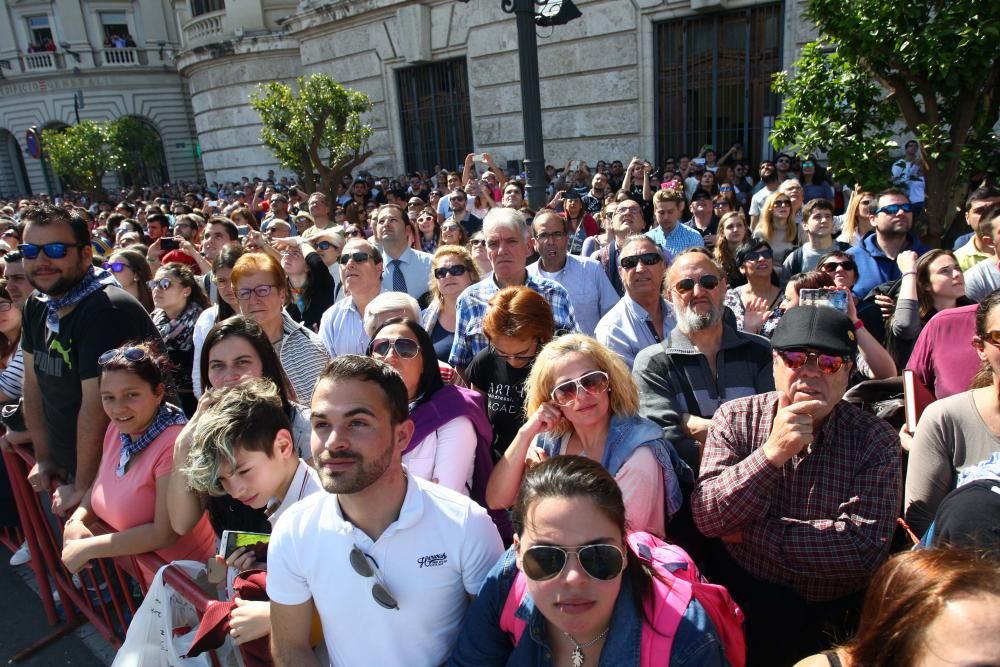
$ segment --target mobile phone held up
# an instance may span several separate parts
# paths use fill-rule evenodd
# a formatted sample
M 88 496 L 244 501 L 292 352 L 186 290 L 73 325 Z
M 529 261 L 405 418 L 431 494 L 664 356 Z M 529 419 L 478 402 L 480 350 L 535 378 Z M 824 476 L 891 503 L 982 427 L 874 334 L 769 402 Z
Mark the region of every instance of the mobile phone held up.
M 161 238 L 160 242 L 160 246 L 161 250 L 165 251 L 169 251 L 176 250 L 180 248 L 180 243 L 177 239 L 171 238 Z
M 799 294 L 800 305 L 825 306 L 836 309 L 846 314 L 848 311 L 848 295 L 847 291 L 833 288 L 820 288 L 818 289 L 802 289 Z

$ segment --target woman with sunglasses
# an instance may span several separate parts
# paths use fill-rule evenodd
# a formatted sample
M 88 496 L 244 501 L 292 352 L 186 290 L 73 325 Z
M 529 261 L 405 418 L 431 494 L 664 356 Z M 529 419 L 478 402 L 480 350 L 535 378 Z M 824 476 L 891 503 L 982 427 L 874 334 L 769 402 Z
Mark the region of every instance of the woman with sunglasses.
M 774 255 L 773 260 L 776 265 L 781 265 L 787 255 L 799 245 L 798 229 L 791 211 L 792 201 L 789 196 L 779 189 L 768 197 L 761 210 L 760 218 L 757 226 L 753 232 L 753 236 L 767 242 L 770 246 Z
M 194 365 L 192 371 L 192 382 L 195 395 L 198 399 L 202 394 L 202 385 L 203 381 L 200 362 L 205 338 L 216 322 L 222 322 L 240 311 L 230 278 L 236 262 L 244 253 L 244 248 L 238 244 L 232 243 L 224 246 L 212 264 L 212 279 L 218 291 L 218 302 L 201 313 L 195 325 L 194 340 Z
M 514 543 L 489 573 L 468 612 L 449 663 L 450 667 L 502 667 L 665 664 L 713 667 L 728 665 L 718 633 L 702 604 L 693 597 L 682 610 L 668 603 L 670 589 L 677 585 L 672 574 L 643 557 L 630 545 L 626 534 L 633 530 L 620 486 L 601 464 L 580 456 L 558 456 L 532 467 L 525 475 L 513 507 Z M 640 654 L 647 635 L 659 636 L 669 643 L 670 661 L 654 656 Z M 676 633 L 665 632 L 663 626 L 676 626 Z M 507 612 L 514 600 L 516 613 Z
M 440 230 L 440 238 L 439 243 L 443 245 L 458 245 L 463 246 L 468 243 L 468 235 L 463 225 L 450 218 L 442 224 Z
M 839 227 L 841 231 L 836 240 L 847 243 L 852 246 L 859 245 L 864 237 L 874 229 L 869 216 L 873 210 L 873 205 L 876 204 L 875 193 L 858 187 L 851 198 L 846 211 L 843 215 L 834 217 L 834 223 L 835 229 Z
M 714 257 L 722 266 L 726 273 L 727 283 L 731 287 L 738 287 L 746 283 L 746 279 L 736 261 L 736 250 L 750 238 L 750 232 L 745 218 L 741 212 L 735 210 L 723 215 L 719 222 L 718 230 L 722 238 L 717 242 L 713 252 Z
M 492 266 L 487 254 L 485 236 L 483 232 L 480 230 L 472 234 L 468 243 L 467 247 L 472 257 L 480 276 L 484 276 L 492 272 Z
M 628 522 L 632 528 L 663 537 L 668 519 L 681 506 L 681 495 L 672 461 L 676 454 L 662 438 L 662 429 L 653 422 L 638 415 L 638 391 L 627 366 L 619 356 L 592 338 L 579 334 L 570 334 L 553 340 L 540 352 L 526 384 L 528 393 L 526 411 L 528 418 L 496 466 L 487 490 L 487 501 L 491 508 L 507 508 L 514 502 L 526 469 L 539 460 L 562 454 L 580 455 L 601 462 L 614 476 L 623 491 Z
M 420 236 L 420 246 L 418 249 L 428 253 L 434 253 L 440 242 L 440 225 L 436 210 L 430 206 L 425 206 L 418 213 L 416 219 L 416 223 Z
M 195 325 L 200 315 L 210 304 L 201 284 L 186 265 L 174 262 L 161 265 L 150 285 L 155 308 L 151 315 L 154 324 L 159 331 L 165 346 L 165 350 L 175 367 L 174 380 L 182 407 L 187 415 L 193 414 L 197 404 L 193 391 L 192 372 L 194 361 L 194 337 Z
M 323 314 L 336 300 L 336 284 L 322 258 L 309 242 L 299 236 L 275 241 L 271 247 L 264 250 L 276 254 L 286 274 L 288 282 L 289 302 L 286 309 L 290 317 L 316 333 L 319 328 L 319 324 Z
M 112 272 L 123 289 L 128 292 L 140 302 L 149 313 L 155 309 L 149 284 L 153 277 L 152 271 L 148 261 L 143 254 L 134 250 L 120 249 L 113 252 L 106 263 L 104 263 L 103 268 Z
M 738 249 L 736 253 L 736 262 L 746 283 L 739 287 L 735 287 L 728 289 L 723 303 L 735 314 L 738 330 L 758 334 L 769 338 L 780 320 L 783 311 L 781 307 L 784 300 L 784 294 L 774 267 L 773 253 L 768 243 L 757 238 L 753 238 Z
M 176 438 L 187 420 L 181 410 L 166 401 L 169 379 L 163 369 L 170 363 L 147 343 L 138 343 L 105 352 L 98 360 L 101 370 L 99 383 L 102 405 L 110 421 L 105 435 L 101 460 L 94 482 L 64 526 L 62 561 L 70 572 L 79 572 L 90 560 L 154 552 L 166 561 L 181 560 L 203 561 L 215 554 L 215 536 L 205 515 L 181 536 L 172 529 L 167 510 L 167 491 L 172 469 L 172 454 Z M 88 526 L 96 520 L 104 521 L 114 532 L 95 536 Z M 148 587 L 154 573 L 140 567 L 140 573 Z
M 421 315 L 422 326 L 431 336 L 437 358 L 447 363 L 452 346 L 456 324 L 456 306 L 458 297 L 464 289 L 480 280 L 479 272 L 469 252 L 460 246 L 450 245 L 441 245 L 433 255 L 429 289 L 431 296 L 431 302 Z
M 486 452 L 492 437 L 490 425 L 475 393 L 465 389 L 443 383 L 430 337 L 418 323 L 406 318 L 395 317 L 386 321 L 375 331 L 367 350 L 368 356 L 386 363 L 398 371 L 407 388 L 410 404 L 410 416 L 417 428 L 401 459 L 411 473 L 469 496 L 472 489 L 477 447 L 480 442 Z
M 521 286 L 503 288 L 490 299 L 482 328 L 490 344 L 474 356 L 465 373 L 471 387 L 486 398 L 487 414 L 493 429 L 492 457 L 495 462 L 502 457 L 525 422 L 524 407 L 526 391 L 525 385 L 538 352 L 553 338 L 555 325 L 551 306 L 542 296 L 530 288 Z

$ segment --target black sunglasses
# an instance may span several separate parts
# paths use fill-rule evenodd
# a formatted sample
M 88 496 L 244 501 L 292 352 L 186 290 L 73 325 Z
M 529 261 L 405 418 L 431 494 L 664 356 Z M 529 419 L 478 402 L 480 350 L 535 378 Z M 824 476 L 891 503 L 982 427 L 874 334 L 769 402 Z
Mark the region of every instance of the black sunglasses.
M 434 276 L 438 279 L 443 279 L 449 275 L 458 277 L 465 274 L 467 270 L 465 265 L 461 264 L 457 264 L 449 267 L 440 267 L 434 270 Z
M 331 248 L 331 247 L 340 249 L 339 247 L 328 241 L 321 241 L 316 244 L 316 247 L 318 250 L 325 251 Z
M 147 357 L 146 351 L 141 348 L 131 347 L 124 347 L 111 349 L 101 354 L 98 360 L 99 366 L 103 366 L 118 358 L 124 358 L 126 361 L 134 363 L 141 361 Z
M 592 578 L 602 581 L 611 581 L 623 572 L 626 562 L 625 557 L 621 549 L 616 546 L 607 544 L 591 544 L 575 548 L 546 545 L 533 546 L 525 550 L 522 556 L 522 570 L 526 577 L 535 581 L 546 581 L 559 576 L 565 568 L 570 554 L 574 554 L 585 572 Z
M 845 260 L 841 262 L 833 262 L 833 261 L 825 263 L 820 266 L 820 270 L 830 273 L 834 273 L 839 267 L 845 271 L 856 271 L 857 267 L 856 263 L 851 260 Z
M 371 253 L 362 251 L 351 253 L 345 253 L 340 256 L 338 261 L 341 265 L 345 265 L 352 260 L 358 263 L 363 263 L 373 259 L 373 255 Z
M 910 213 L 912 208 L 911 203 L 905 203 L 901 204 L 892 204 L 878 208 L 875 212 L 876 214 L 883 213 L 894 215 L 901 210 L 905 213 Z
M 773 251 L 768 249 L 764 249 L 757 251 L 753 251 L 746 253 L 743 261 L 746 262 L 750 261 L 755 262 L 759 261 L 762 259 L 773 259 Z
M 704 274 L 696 280 L 691 278 L 685 278 L 680 280 L 674 284 L 673 289 L 678 293 L 683 295 L 693 291 L 696 284 L 707 290 L 713 290 L 717 288 L 720 282 L 719 277 L 709 274 Z
M 645 266 L 652 266 L 661 263 L 663 259 L 660 253 L 655 251 L 620 258 L 620 264 L 623 269 L 630 270 L 636 268 L 640 262 Z

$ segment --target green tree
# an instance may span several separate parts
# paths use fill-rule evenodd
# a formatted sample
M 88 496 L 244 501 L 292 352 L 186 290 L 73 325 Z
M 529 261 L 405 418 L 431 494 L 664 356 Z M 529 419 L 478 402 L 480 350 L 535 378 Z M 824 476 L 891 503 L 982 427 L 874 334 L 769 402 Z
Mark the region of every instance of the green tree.
M 87 120 L 73 126 L 57 130 L 47 129 L 42 131 L 42 147 L 54 173 L 64 180 L 71 188 L 85 192 L 94 200 L 103 199 L 102 180 L 112 162 L 112 152 L 109 145 L 107 124 Z
M 145 185 L 150 171 L 162 168 L 162 147 L 160 139 L 155 130 L 137 118 L 130 116 L 122 116 L 108 126 L 108 140 L 111 151 L 112 168 L 128 175 L 132 188 L 140 188 Z
M 930 236 L 939 237 L 951 222 L 967 192 L 968 179 L 998 172 L 1000 152 L 994 128 L 1000 117 L 1000 4 L 994 0 L 914 0 L 904 3 L 889 3 L 884 0 L 808 0 L 807 17 L 816 24 L 822 44 L 835 45 L 826 59 L 819 44 L 810 45 L 794 67 L 795 75 L 778 75 L 775 89 L 788 97 L 773 140 L 776 145 L 793 145 L 804 151 L 823 150 L 842 158 L 848 174 L 864 179 L 870 170 L 859 163 L 866 161 L 886 171 L 887 135 L 898 121 L 921 142 Z M 881 95 L 861 83 L 864 76 L 881 87 Z M 819 76 L 830 75 L 825 87 Z
M 301 174 L 304 188 L 309 192 L 321 190 L 333 198 L 342 175 L 349 173 L 372 155 L 366 143 L 372 132 L 372 126 L 362 122 L 361 115 L 372 110 L 371 100 L 363 93 L 346 88 L 325 74 L 313 74 L 308 78 L 300 77 L 296 80 L 295 91 L 288 85 L 277 82 L 261 83 L 250 97 L 250 105 L 259 114 L 262 124 L 261 138 L 284 167 Z M 320 182 L 316 183 L 314 173 L 319 175 Z

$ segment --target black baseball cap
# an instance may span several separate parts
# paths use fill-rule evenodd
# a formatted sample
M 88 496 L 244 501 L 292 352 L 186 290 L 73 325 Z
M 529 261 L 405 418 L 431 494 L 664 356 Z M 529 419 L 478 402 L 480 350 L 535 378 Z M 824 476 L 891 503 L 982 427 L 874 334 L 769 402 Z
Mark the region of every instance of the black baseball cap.
M 774 349 L 814 349 L 824 353 L 842 356 L 854 356 L 857 351 L 857 339 L 853 325 L 847 315 L 836 309 L 826 306 L 807 306 L 803 305 L 788 309 L 781 318 L 771 338 L 771 344 Z
M 700 188 L 695 190 L 692 196 L 691 200 L 692 202 L 704 199 L 705 200 L 711 200 L 712 198 L 711 193 L 704 189 Z

